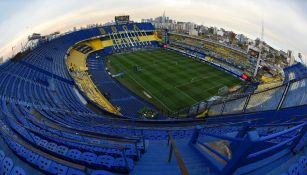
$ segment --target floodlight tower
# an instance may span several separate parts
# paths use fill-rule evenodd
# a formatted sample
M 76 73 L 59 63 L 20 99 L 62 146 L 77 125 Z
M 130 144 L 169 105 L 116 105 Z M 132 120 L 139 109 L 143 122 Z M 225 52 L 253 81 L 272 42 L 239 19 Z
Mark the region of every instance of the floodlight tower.
M 15 50 L 16 46 L 12 46 L 11 48 L 12 54 L 12 59 L 15 55 Z
M 262 26 L 261 37 L 259 45 L 259 51 L 260 49 L 259 54 L 257 61 L 256 67 L 254 73 L 254 75 L 252 76 L 256 77 L 258 72 L 259 67 L 262 56 L 262 51 L 264 39 L 264 27 L 263 18 L 262 21 Z

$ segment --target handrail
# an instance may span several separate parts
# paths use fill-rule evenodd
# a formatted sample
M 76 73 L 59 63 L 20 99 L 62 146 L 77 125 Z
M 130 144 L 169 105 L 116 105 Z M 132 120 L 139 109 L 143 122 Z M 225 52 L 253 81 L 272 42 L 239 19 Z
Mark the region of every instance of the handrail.
M 302 139 L 306 132 L 307 126 L 307 122 L 305 122 L 293 127 L 280 132 L 274 133 L 267 136 L 259 137 L 257 130 L 249 130 L 250 127 L 257 127 L 249 124 L 245 126 L 247 127 L 240 131 L 233 140 L 234 144 L 230 145 L 231 149 L 236 151 L 233 152 L 232 158 L 228 159 L 224 155 L 220 154 L 217 150 L 211 147 L 205 143 L 203 143 L 198 140 L 201 131 L 201 127 L 196 127 L 193 134 L 190 142 L 196 146 L 203 146 L 213 153 L 216 157 L 221 159 L 225 161 L 226 165 L 221 169 L 217 170 L 219 174 L 231 174 L 235 172 L 238 168 L 254 162 L 259 160 L 259 158 L 265 158 L 272 155 L 270 153 L 276 154 L 280 150 L 286 148 L 292 151 L 292 152 L 296 152 L 296 148 Z M 285 136 L 285 140 L 278 141 L 277 143 L 270 143 L 266 141 L 277 137 L 281 137 Z M 289 137 L 286 135 L 293 132 L 297 131 L 295 134 Z M 221 136 L 209 134 L 214 137 L 221 138 Z M 207 153 L 203 153 L 212 158 L 214 158 Z M 222 136 L 225 139 L 229 139 L 228 137 Z M 212 160 L 208 160 L 212 163 L 215 164 Z M 201 133 L 206 134 L 207 133 Z
M 197 141 L 197 143 L 203 146 L 213 153 L 220 158 L 227 162 L 228 161 L 230 160 L 225 156 L 220 153 L 206 144 L 204 143 L 199 142 L 201 141 Z
M 260 155 L 264 154 L 278 148 L 283 146 L 298 138 L 299 137 L 298 135 L 294 137 L 279 143 L 278 144 L 273 146 L 266 149 L 264 149 L 260 151 L 250 154 L 247 157 L 248 159 L 259 156 Z
M 173 151 L 174 151 L 178 166 L 179 166 L 180 171 L 182 175 L 189 175 L 188 170 L 181 156 L 180 155 L 179 151 L 176 146 L 175 142 L 171 134 L 168 134 L 168 144 L 170 144 L 170 150 L 168 160 L 169 163 L 171 160 Z
M 206 132 L 202 132 L 202 134 L 213 137 L 219 138 L 224 140 L 233 141 L 243 141 L 244 139 L 243 138 L 239 138 L 231 137 L 223 135 L 217 135 Z
M 290 85 L 296 82 L 303 81 L 301 80 L 307 79 L 307 76 L 304 77 L 302 77 L 298 79 L 291 80 L 288 84 L 284 84 L 274 87 L 261 91 L 249 94 L 250 95 L 259 94 L 264 93 L 268 91 L 280 88 L 284 86 L 292 86 Z M 230 101 L 235 101 L 235 100 L 243 98 L 248 97 L 248 96 L 249 95 L 233 99 L 222 101 L 218 101 L 218 102 L 208 106 L 208 110 L 209 109 L 213 106 L 218 105 L 225 103 L 232 102 Z M 245 112 L 241 113 L 238 114 L 244 114 Z M 250 101 L 248 100 L 246 103 L 247 103 Z M 258 111 L 256 112 L 260 112 L 262 111 Z M 287 89 L 283 90 L 286 91 L 286 90 Z M 287 94 L 288 93 L 284 94 L 287 95 Z M 207 116 L 210 117 L 212 116 Z
M 60 124 L 55 122 L 51 120 L 43 114 L 42 114 L 38 111 L 36 111 L 44 117 L 44 120 L 47 120 L 47 124 L 45 121 L 43 123 L 48 126 L 52 128 L 56 129 L 62 132 L 63 131 L 68 132 L 66 133 L 76 134 L 77 131 L 78 133 L 78 135 L 100 139 L 105 139 L 114 141 L 119 142 L 130 143 L 134 143 L 143 138 L 139 136 L 131 136 L 127 137 L 123 136 L 105 134 L 101 133 L 98 133 L 91 131 L 70 126 L 66 124 L 62 123 Z M 24 116 L 31 121 L 32 121 L 28 116 Z M 37 116 L 32 115 L 36 118 L 37 120 Z
M 80 143 L 82 142 L 80 141 L 74 140 L 67 138 L 64 137 L 60 138 L 59 136 L 55 136 L 51 134 L 39 132 L 35 130 L 34 129 L 27 126 L 26 126 L 18 121 L 14 117 L 9 119 L 17 125 L 26 129 L 31 132 L 35 133 L 43 137 L 49 137 L 58 138 L 63 140 L 67 140 L 71 142 Z M 84 142 L 83 144 L 87 144 L 87 145 L 100 147 L 104 148 L 108 148 L 115 149 L 123 150 L 126 148 L 122 146 L 113 146 L 106 144 L 100 144 L 88 143 Z M 135 143 L 137 142 L 132 142 Z
M 88 143 L 86 142 L 82 143 L 81 141 L 73 140 L 68 138 L 56 136 L 46 133 L 39 132 L 33 129 L 23 125 L 19 124 L 18 125 L 22 127 L 23 127 L 29 131 L 39 135 L 42 137 L 48 138 L 49 137 L 53 137 L 51 138 L 62 140 L 81 144 L 85 144 L 90 146 L 94 146 L 103 148 L 116 149 L 123 150 L 126 148 L 123 146 L 113 146 L 106 144 L 102 144 Z M 60 141 L 56 141 L 54 142 L 58 142 Z
M 292 122 L 290 123 L 283 123 L 269 124 L 258 124 L 252 125 L 249 127 L 265 127 L 280 126 L 288 126 L 301 124 L 303 122 Z M 305 115 L 301 115 L 303 116 L 307 116 L 307 114 Z
M 302 127 L 306 125 L 307 123 L 306 121 L 305 123 L 303 123 L 301 124 L 286 130 L 276 133 L 269 135 L 268 136 L 260 137 L 259 140 L 255 141 L 258 142 L 269 140 L 282 135 L 288 133 L 289 133 Z
M 85 171 L 84 170 L 87 168 L 83 165 L 79 164 L 68 161 L 65 160 L 54 156 L 54 155 L 49 154 L 42 151 L 36 148 L 29 144 L 26 144 L 26 142 L 21 141 L 20 138 L 12 136 L 11 134 L 2 127 L 0 127 L 0 133 L 4 134 L 5 135 L 11 139 L 15 142 L 34 152 L 45 157 L 52 160 L 63 164 L 67 166 L 71 167 L 81 170 Z

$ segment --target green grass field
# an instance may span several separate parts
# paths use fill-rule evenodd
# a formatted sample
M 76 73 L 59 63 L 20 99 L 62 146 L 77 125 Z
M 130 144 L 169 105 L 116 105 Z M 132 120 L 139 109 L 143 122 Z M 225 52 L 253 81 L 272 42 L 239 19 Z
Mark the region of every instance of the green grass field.
M 230 87 L 242 83 L 241 80 L 215 68 L 199 61 L 177 54 L 173 52 L 159 49 L 144 51 L 139 51 L 131 53 L 113 55 L 108 58 L 107 66 L 112 74 L 116 74 L 121 72 L 125 73 L 123 77 L 117 79 L 132 91 L 153 104 L 163 111 L 176 112 L 183 108 L 188 107 L 199 102 L 206 100 L 212 96 L 217 95 L 219 88 L 226 86 Z M 137 65 L 143 70 L 136 71 Z

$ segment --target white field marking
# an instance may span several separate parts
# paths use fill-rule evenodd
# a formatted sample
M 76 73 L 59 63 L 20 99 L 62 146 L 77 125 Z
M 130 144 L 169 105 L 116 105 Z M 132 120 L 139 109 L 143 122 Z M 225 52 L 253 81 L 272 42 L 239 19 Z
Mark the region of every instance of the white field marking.
M 186 85 L 202 80 L 213 77 L 213 76 L 210 77 L 208 76 L 204 77 L 202 77 L 197 80 L 192 82 L 192 81 L 176 86 L 174 86 L 177 90 L 181 91 L 184 95 L 192 99 L 197 103 L 194 104 L 196 104 L 205 100 L 205 99 L 198 101 L 183 91 L 178 88 L 181 86 Z M 212 89 L 218 88 L 218 87 L 222 85 L 217 85 L 212 87 L 208 89 L 207 88 L 205 92 L 207 92 Z M 197 78 L 195 77 L 193 78 L 197 79 L 198 77 Z
M 196 76 L 198 77 L 194 77 L 189 81 L 185 83 L 180 84 L 174 87 L 176 87 L 176 88 L 186 85 L 190 84 L 194 82 L 195 82 L 209 78 L 211 77 L 207 76 L 202 77 Z
M 218 86 L 214 86 L 206 90 L 206 92 L 212 89 L 214 89 L 222 85 L 216 85 Z
M 145 91 L 143 91 L 144 95 L 151 99 L 152 97 Z
M 197 102 L 189 106 L 192 106 L 199 103 L 204 101 L 205 100 L 207 99 L 203 99 L 198 101 L 193 98 L 195 102 L 196 101 Z M 207 92 L 212 89 L 214 89 L 220 86 L 218 85 L 219 86 L 215 86 L 211 88 L 207 89 L 207 91 L 205 92 Z M 182 91 L 179 89 L 181 92 L 184 92 Z M 174 88 L 178 89 L 177 87 Z M 187 95 L 186 92 L 185 94 Z M 191 96 L 190 98 L 192 98 Z
M 133 76 L 127 75 L 133 80 L 140 86 L 145 90 L 148 91 L 148 92 L 152 97 L 158 101 L 165 107 L 170 111 L 173 112 L 170 108 L 169 110 L 169 107 L 166 105 L 160 100 L 158 100 L 160 99 L 156 97 L 151 93 L 142 85 L 136 80 L 132 77 Z
M 196 102 L 195 104 L 199 103 L 200 102 L 205 100 L 201 100 L 199 101 L 195 100 L 195 99 L 179 89 L 177 88 L 181 86 L 190 84 L 198 81 L 203 80 L 210 78 L 215 77 L 215 76 L 209 76 L 214 73 L 209 72 L 209 74 L 207 76 L 198 78 L 199 77 L 195 77 L 189 82 L 185 83 L 175 86 L 174 87 L 178 90 L 182 92 L 185 96 L 190 98 L 191 99 Z M 127 75 L 133 80 L 140 86 L 149 93 L 150 92 L 136 80 L 132 77 L 133 76 Z M 207 92 L 212 89 L 214 89 L 224 84 L 224 83 L 220 82 L 222 81 L 217 80 L 216 81 L 220 83 L 220 85 L 214 86 L 206 90 L 206 92 Z M 151 94 L 156 100 L 170 111 L 173 111 L 171 110 L 161 101 L 156 97 Z M 219 76 L 222 80 L 224 78 L 219 75 L 217 75 L 218 78 Z M 231 80 L 225 79 L 223 80 L 229 81 Z M 196 78 L 196 81 L 191 81 L 194 80 L 195 80 Z M 121 63 L 119 64 L 123 65 Z M 124 66 L 120 66 L 122 67 Z
M 223 78 L 223 77 L 220 78 L 222 79 L 228 82 L 231 82 L 231 80 Z M 224 83 L 220 81 L 219 82 L 220 79 L 219 80 L 215 80 L 222 84 L 226 84 Z
M 218 86 L 214 86 L 206 90 L 207 93 L 209 90 L 218 88 L 220 85 L 216 85 Z M 196 103 L 192 105 L 190 106 L 192 106 L 196 104 L 205 100 L 207 99 L 202 99 L 204 100 L 201 100 Z
M 190 82 L 185 83 L 175 86 L 177 88 L 181 87 L 182 86 L 183 86 L 199 81 L 214 77 L 215 77 L 215 76 L 209 76 L 211 75 L 209 72 L 209 75 L 204 77 L 196 77 L 192 78 Z M 218 80 L 221 79 L 222 79 L 228 82 L 230 82 L 230 81 L 229 79 L 225 79 L 219 75 L 216 75 L 216 77 L 218 77 L 220 78 L 214 81 L 216 81 L 220 83 L 222 85 L 226 83 L 220 81 Z
M 191 78 L 193 79 L 188 82 L 180 84 L 174 87 L 176 87 L 176 88 L 186 85 L 199 81 L 214 77 L 215 76 L 206 75 L 208 76 L 201 77 L 197 77 Z
M 142 85 L 130 75 L 128 73 L 127 75 L 141 87 L 146 91 L 155 99 L 158 101 L 159 101 L 160 105 L 161 104 L 171 112 L 175 112 L 172 110 L 160 100 L 151 93 Z M 121 63 L 118 63 L 122 66 L 120 67 L 123 67 Z
M 200 102 L 205 100 L 206 99 L 198 101 L 196 100 L 192 97 L 183 91 L 179 89 L 180 86 L 187 85 L 198 81 L 207 79 L 212 77 L 214 76 L 210 76 L 209 78 L 209 74 L 208 76 L 199 78 L 197 77 L 191 78 L 194 79 L 194 78 L 198 80 L 194 81 L 191 81 L 174 87 L 176 88 L 176 89 L 182 92 L 182 94 L 186 95 L 184 96 L 191 98 L 189 99 L 194 99 L 192 100 L 197 103 L 194 104 L 196 104 Z M 206 89 L 206 93 L 207 92 L 212 89 L 214 89 L 222 85 L 216 85 L 218 86 L 214 86 L 208 89 Z M 217 82 L 221 83 L 220 81 Z
M 179 91 L 185 96 L 191 99 L 195 102 L 197 103 L 198 101 L 194 99 L 194 98 L 187 94 L 183 91 L 179 89 L 176 87 L 174 88 L 177 89 Z

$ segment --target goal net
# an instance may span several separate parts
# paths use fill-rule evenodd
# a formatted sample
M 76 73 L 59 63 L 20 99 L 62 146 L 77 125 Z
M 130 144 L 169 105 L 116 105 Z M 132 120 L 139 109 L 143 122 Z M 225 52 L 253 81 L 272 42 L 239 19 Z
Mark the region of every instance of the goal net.
M 218 90 L 218 95 L 221 96 L 228 94 L 229 88 L 226 86 L 223 87 Z
M 138 65 L 134 67 L 135 71 L 138 72 L 143 71 L 143 67 Z

